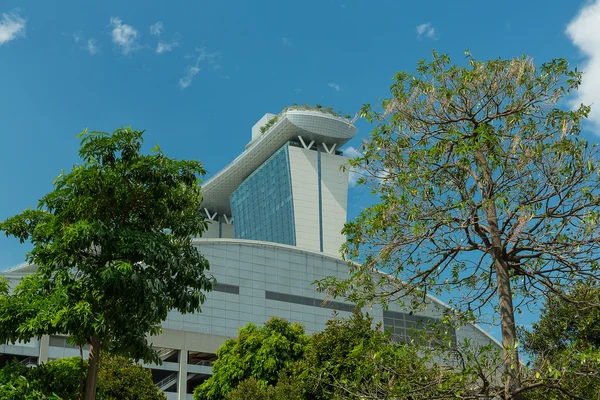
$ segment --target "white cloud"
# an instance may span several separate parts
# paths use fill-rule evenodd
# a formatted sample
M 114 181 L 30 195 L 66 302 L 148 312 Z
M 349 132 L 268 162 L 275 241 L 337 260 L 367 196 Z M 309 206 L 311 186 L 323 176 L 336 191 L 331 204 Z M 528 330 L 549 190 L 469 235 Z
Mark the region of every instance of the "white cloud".
M 293 45 L 289 38 L 283 37 L 281 37 L 281 41 L 282 45 L 289 47 L 293 47 Z
M 159 54 L 172 51 L 175 47 L 179 47 L 179 42 L 176 38 L 175 40 L 167 41 L 159 40 L 156 49 L 156 53 Z M 150 34 L 160 38 L 164 30 L 164 26 L 163 22 L 158 22 L 150 26 Z M 175 37 L 179 36 L 177 33 Z
M 84 38 L 81 32 L 77 32 L 72 35 L 75 42 L 76 43 L 80 43 Z
M 581 84 L 571 105 L 575 108 L 582 103 L 588 105 L 592 105 L 592 109 L 588 118 L 600 129 L 600 0 L 596 0 L 595 2 L 587 4 L 573 20 L 567 26 L 566 33 L 573 43 L 576 46 L 582 51 L 586 58 L 581 68 L 584 73 Z
M 340 85 L 334 82 L 330 82 L 332 83 L 328 83 L 328 85 L 329 87 L 334 89 L 336 91 L 340 91 L 341 89 Z
M 361 156 L 362 154 L 357 148 L 350 146 L 344 149 L 343 148 L 343 152 L 344 156 L 352 158 L 355 158 Z
M 72 37 L 76 44 L 80 44 L 79 48 L 86 50 L 89 54 L 93 55 L 98 54 L 101 52 L 99 47 L 95 39 L 86 39 L 82 32 L 78 30 L 78 32 L 73 33 Z
M 424 37 L 436 40 L 436 33 L 435 28 L 430 24 L 432 23 L 425 23 L 423 24 L 417 25 L 416 28 L 417 36 L 419 40 L 423 38 Z
M 100 49 L 96 43 L 97 42 L 93 39 L 88 39 L 87 42 L 86 47 L 88 51 L 91 55 L 94 55 L 100 53 Z
M 127 55 L 131 52 L 141 48 L 137 42 L 139 35 L 138 31 L 133 27 L 131 25 L 123 24 L 120 18 L 116 17 L 111 17 L 110 22 L 111 27 L 112 25 L 112 39 L 114 43 L 120 47 L 123 54 Z
M 195 76 L 200 72 L 200 68 L 196 66 L 187 66 L 183 77 L 179 79 L 178 86 L 179 88 L 184 89 L 191 85 L 192 82 Z
M 387 178 L 391 176 L 390 170 L 384 169 L 377 171 L 368 171 L 363 167 L 359 165 L 358 167 L 349 167 L 349 187 L 353 188 L 358 186 L 358 180 L 362 177 L 371 181 L 375 183 L 384 183 Z M 352 158 L 363 157 L 361 150 L 354 147 L 350 146 L 342 150 L 343 155 L 352 159 Z
M 9 13 L 5 13 L 1 14 L 0 23 L 0 46 L 19 37 L 25 36 L 26 24 L 26 20 L 20 16 L 18 12 L 13 12 Z
M 354 169 L 349 169 L 349 177 L 348 184 L 349 182 L 349 187 L 353 188 L 357 186 L 358 181 L 360 177 L 364 176 L 364 171 L 359 168 L 358 170 Z M 351 158 L 355 158 L 361 156 L 362 154 L 359 149 L 354 147 L 350 146 L 342 150 L 344 156 Z
M 201 64 L 207 64 L 211 66 L 214 71 L 220 68 L 220 65 L 217 64 L 217 60 L 220 55 L 219 53 L 213 53 L 209 52 L 203 47 L 201 48 L 196 48 L 196 53 L 192 55 L 188 55 L 187 58 L 193 59 L 194 63 L 187 66 L 184 72 L 184 76 L 178 80 L 178 87 L 183 90 L 190 86 L 193 81 L 195 77 L 201 70 Z
M 158 22 L 150 26 L 150 34 L 154 36 L 160 37 L 164 28 L 163 22 Z
M 177 47 L 180 45 L 179 44 L 176 40 L 172 40 L 174 41 L 168 42 L 159 41 L 157 46 L 156 51 L 157 54 L 161 54 L 165 52 L 169 52 L 173 50 L 173 48 Z

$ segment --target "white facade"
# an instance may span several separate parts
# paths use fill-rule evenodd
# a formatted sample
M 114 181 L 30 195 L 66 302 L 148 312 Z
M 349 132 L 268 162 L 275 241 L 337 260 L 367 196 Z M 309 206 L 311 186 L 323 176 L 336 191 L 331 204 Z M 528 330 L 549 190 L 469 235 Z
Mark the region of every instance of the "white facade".
M 317 155 L 317 151 L 291 147 L 290 146 L 289 151 L 291 180 L 292 184 L 292 195 L 294 211 L 294 222 L 296 234 L 296 245 L 300 248 L 316 251 L 320 250 L 319 199 L 318 187 L 319 181 Z
M 339 169 L 347 162 L 347 158 L 339 155 L 331 154 L 323 151 L 294 147 L 290 147 L 289 151 L 296 235 L 296 246 L 313 251 L 319 251 L 338 257 L 341 245 L 345 242 L 345 237 L 340 233 L 346 221 L 348 184 L 348 172 Z

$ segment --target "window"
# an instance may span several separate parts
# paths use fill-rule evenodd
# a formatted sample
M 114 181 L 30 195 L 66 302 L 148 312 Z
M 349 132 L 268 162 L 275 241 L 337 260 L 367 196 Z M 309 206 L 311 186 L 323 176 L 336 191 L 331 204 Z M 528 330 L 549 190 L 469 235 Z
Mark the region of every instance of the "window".
M 230 200 L 232 211 L 232 216 L 235 222 L 234 226 L 235 238 L 258 240 L 292 245 L 296 245 L 293 211 L 291 179 L 287 144 L 276 152 L 247 178 L 242 183 L 231 195 Z

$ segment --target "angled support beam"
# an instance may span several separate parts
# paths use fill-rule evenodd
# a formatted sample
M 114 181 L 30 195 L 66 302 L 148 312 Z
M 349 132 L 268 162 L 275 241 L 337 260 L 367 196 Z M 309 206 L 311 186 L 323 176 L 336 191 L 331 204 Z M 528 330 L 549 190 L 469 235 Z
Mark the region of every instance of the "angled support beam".
M 298 136 L 299 139 L 303 147 L 308 150 L 311 148 L 314 143 L 314 139 L 313 141 L 311 141 L 307 146 L 304 140 L 301 136 Z
M 337 143 L 334 143 L 331 148 L 328 148 L 326 144 L 324 143 L 323 142 L 323 146 L 327 153 L 329 154 L 333 154 L 335 150 Z
M 232 224 L 232 220 L 233 220 L 232 218 L 228 218 L 228 216 L 224 214 L 223 215 L 224 218 L 226 223 L 230 225 Z
M 211 216 L 210 212 L 205 208 L 204 210 L 209 220 L 214 221 L 216 216 L 217 216 L 217 212 L 216 212 Z

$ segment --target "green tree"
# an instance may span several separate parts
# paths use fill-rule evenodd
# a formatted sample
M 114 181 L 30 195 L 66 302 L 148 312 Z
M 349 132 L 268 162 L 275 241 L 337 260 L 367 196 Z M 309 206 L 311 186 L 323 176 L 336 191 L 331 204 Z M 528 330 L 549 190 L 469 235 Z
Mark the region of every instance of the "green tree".
M 33 386 L 48 396 L 53 394 L 63 399 L 78 399 L 80 392 L 80 387 L 81 377 L 86 374 L 82 367 L 85 368 L 86 362 L 82 363 L 80 359 L 75 357 L 49 361 L 33 368 L 29 368 L 26 376 Z
M 60 399 L 67 400 L 79 398 L 79 382 L 82 371 L 79 358 L 74 357 L 50 361 L 33 368 L 28 367 L 15 361 L 0 369 L 0 399 L 25 399 L 29 400 L 46 399 Z M 150 371 L 124 357 L 116 356 L 104 356 L 100 362 L 97 393 L 98 400 L 164 400 L 167 396 L 154 384 Z
M 202 233 L 208 227 L 200 211 L 201 199 L 199 178 L 205 171 L 198 161 L 177 160 L 166 157 L 157 145 L 149 155 L 142 154 L 143 132 L 121 127 L 112 134 L 84 131 L 81 135 L 80 156 L 83 164 L 76 165 L 71 172 L 60 174 L 54 183 L 54 190 L 41 199 L 36 209 L 29 209 L 0 223 L 0 230 L 23 241 L 29 240 L 34 244 L 27 261 L 38 266 L 37 273 L 23 279 L 12 295 L 0 299 L 0 341 L 28 340 L 33 337 L 56 333 L 69 334 L 77 345 L 90 344 L 90 353 L 85 394 L 85 399 L 94 399 L 101 349 L 137 359 L 158 362 L 158 358 L 148 342 L 146 334 L 157 334 L 169 310 L 174 309 L 184 313 L 198 311 L 205 298 L 203 291 L 211 290 L 211 281 L 203 274 L 209 264 L 192 245 L 191 238 Z
M 289 376 L 285 373 L 282 373 L 277 382 L 273 385 L 269 385 L 265 387 L 259 383 L 256 379 L 250 378 L 237 385 L 227 396 L 227 400 L 304 400 L 304 386 L 298 378 L 293 376 Z
M 48 396 L 39 388 L 37 384 L 30 381 L 29 377 L 30 369 L 26 366 L 14 360 L 0 369 L 0 398 L 4 399 L 23 400 L 44 400 L 48 399 L 55 400 L 60 400 L 60 397 L 56 396 Z
M 254 378 L 259 386 L 266 390 L 267 385 L 277 382 L 280 372 L 288 369 L 297 361 L 302 359 L 308 340 L 303 327 L 297 323 L 291 324 L 287 321 L 273 317 L 261 328 L 251 323 L 238 329 L 238 338 L 228 340 L 218 349 L 217 354 L 218 359 L 213 364 L 213 375 L 196 389 L 194 393 L 194 399 L 223 399 L 239 384 L 249 378 Z
M 600 307 L 591 305 L 600 303 L 600 289 L 597 282 L 590 281 L 579 283 L 569 289 L 565 297 L 571 298 L 572 302 L 564 302 L 557 296 L 547 298 L 538 321 L 532 324 L 531 330 L 520 330 L 520 338 L 525 350 L 530 356 L 533 366 L 529 372 L 530 379 L 534 381 L 536 376 L 543 379 L 541 384 L 528 398 L 560 399 L 597 398 L 600 394 Z
M 367 208 L 342 231 L 349 237 L 343 251 L 347 258 L 362 263 L 350 265 L 351 277 L 345 281 L 330 279 L 321 282 L 320 288 L 330 288 L 337 295 L 351 293 L 354 301 L 422 299 L 425 293 L 445 293 L 456 298 L 450 304 L 470 319 L 481 316 L 491 304 L 496 308 L 502 331 L 507 399 L 519 399 L 523 390 L 514 315 L 525 303 L 562 292 L 564 286 L 588 277 L 600 277 L 598 266 L 600 243 L 597 239 L 600 210 L 597 147 L 580 137 L 580 125 L 591 109 L 585 105 L 568 112 L 555 105 L 580 84 L 581 73 L 570 70 L 566 60 L 557 59 L 538 67 L 528 58 L 479 62 L 468 54 L 465 66 L 451 64 L 449 56 L 434 54 L 432 60 L 419 62 L 416 74 L 398 72 L 391 88 L 392 98 L 383 101 L 381 112 L 365 105 L 360 114 L 376 126 L 362 147 L 362 154 L 349 164 L 364 175 L 358 181 L 368 185 L 380 199 L 379 203 Z M 375 273 L 381 270 L 389 272 L 386 276 Z
M 480 375 L 472 360 L 449 346 L 443 351 L 433 351 L 428 344 L 431 338 L 429 333 L 415 331 L 411 343 L 393 341 L 389 333 L 381 331 L 380 326 L 373 327 L 373 318 L 356 310 L 351 317 L 342 319 L 335 318 L 328 321 L 325 330 L 312 336 L 303 363 L 298 367 L 302 371 L 298 374 L 304 382 L 306 399 L 314 400 L 345 399 L 409 399 L 413 400 L 475 398 L 493 394 L 493 389 L 486 392 L 472 384 L 480 377 L 490 381 L 488 376 Z M 480 351 L 477 360 L 482 365 L 488 355 Z
M 103 357 L 100 364 L 98 380 L 98 397 L 103 400 L 166 400 L 165 394 L 154 384 L 151 372 L 128 358 L 120 356 L 113 356 L 109 357 Z

